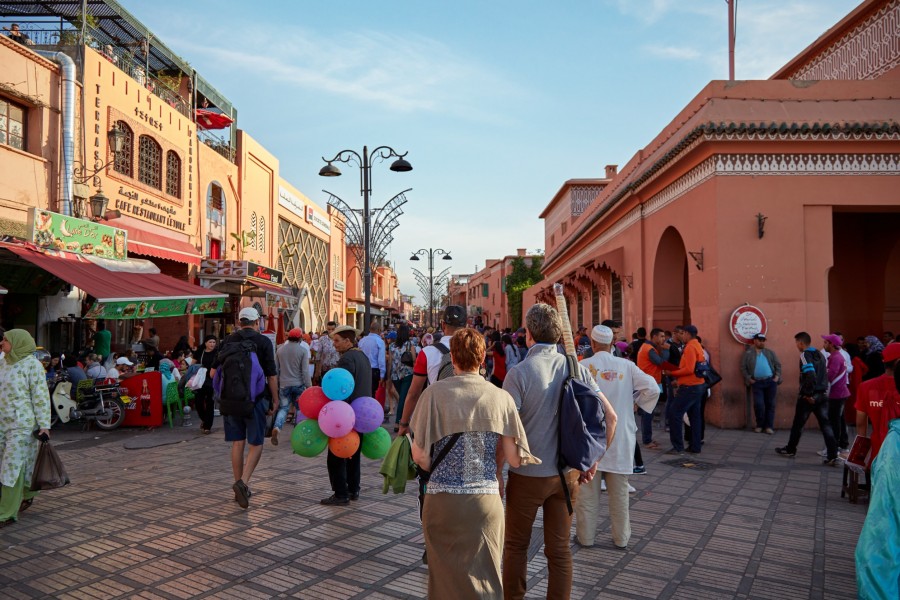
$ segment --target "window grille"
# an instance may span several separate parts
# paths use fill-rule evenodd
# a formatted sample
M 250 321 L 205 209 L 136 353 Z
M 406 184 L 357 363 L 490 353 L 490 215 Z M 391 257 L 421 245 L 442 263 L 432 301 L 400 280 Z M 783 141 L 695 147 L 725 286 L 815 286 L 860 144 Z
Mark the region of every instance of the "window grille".
M 159 144 L 150 136 L 142 135 L 139 139 L 139 181 L 147 185 L 162 190 L 162 150 Z
M 166 153 L 166 193 L 177 198 L 181 198 L 181 160 L 177 153 L 171 150 Z
M 123 149 L 116 154 L 113 168 L 117 172 L 128 177 L 133 177 L 133 157 L 134 135 L 133 130 L 123 121 L 117 121 L 115 124 L 124 135 Z

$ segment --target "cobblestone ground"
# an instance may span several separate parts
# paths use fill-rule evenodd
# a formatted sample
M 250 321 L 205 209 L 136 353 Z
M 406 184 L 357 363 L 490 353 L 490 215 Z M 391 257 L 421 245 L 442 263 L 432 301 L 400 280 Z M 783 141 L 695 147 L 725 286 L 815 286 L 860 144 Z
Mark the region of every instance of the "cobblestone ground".
M 324 458 L 305 459 L 292 455 L 286 434 L 280 447 L 267 445 L 251 486 L 253 493 L 249 510 L 241 510 L 233 500 L 228 450 L 217 418 L 217 430 L 208 437 L 186 429 L 101 433 L 66 430 L 53 437 L 74 483 L 64 489 L 43 493 L 17 524 L 0 530 L 0 598 L 52 597 L 57 598 L 424 598 L 428 571 L 420 562 L 423 542 L 412 483 L 405 495 L 382 495 L 378 461 L 363 460 L 363 488 L 360 500 L 347 507 L 321 507 L 318 500 L 330 494 Z M 797 459 L 783 459 L 772 450 L 786 441 L 786 431 L 774 436 L 708 429 L 705 450 L 694 467 L 665 463 L 671 458 L 658 451 L 644 451 L 648 474 L 632 477 L 632 543 L 627 553 L 613 548 L 604 518 L 595 548 L 573 546 L 575 569 L 573 598 L 713 598 L 832 599 L 856 597 L 853 551 L 865 514 L 865 504 L 853 505 L 840 497 L 841 469 L 823 467 L 814 452 L 821 447 L 821 436 L 810 430 L 804 436 Z M 547 576 L 546 565 L 537 536 L 529 569 L 529 597 L 544 597 Z

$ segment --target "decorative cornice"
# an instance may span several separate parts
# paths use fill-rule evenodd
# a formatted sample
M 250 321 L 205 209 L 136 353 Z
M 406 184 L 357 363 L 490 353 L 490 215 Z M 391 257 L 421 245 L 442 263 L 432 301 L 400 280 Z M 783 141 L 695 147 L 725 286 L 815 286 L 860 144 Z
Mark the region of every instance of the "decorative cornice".
M 793 80 L 869 80 L 877 78 L 900 64 L 900 0 L 894 0 L 889 2 L 852 30 L 797 69 L 788 79 Z

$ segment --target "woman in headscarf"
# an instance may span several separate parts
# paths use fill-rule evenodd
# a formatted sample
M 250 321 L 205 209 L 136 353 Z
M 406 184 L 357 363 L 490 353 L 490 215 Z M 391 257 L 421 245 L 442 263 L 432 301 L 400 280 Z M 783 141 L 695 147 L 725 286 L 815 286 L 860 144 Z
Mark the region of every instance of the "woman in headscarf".
M 49 439 L 51 409 L 45 369 L 33 355 L 37 345 L 26 330 L 14 329 L 4 332 L 0 347 L 4 359 L 0 363 L 0 483 L 2 487 L 0 498 L 0 528 L 17 521 L 19 512 L 28 508 L 37 494 L 29 489 L 38 448 L 38 441 L 33 432 L 44 439 Z
M 863 381 L 867 381 L 883 375 L 885 371 L 883 362 L 882 353 L 884 346 L 881 340 L 877 337 L 873 335 L 865 336 L 865 352 L 863 358 L 868 370 L 863 377 Z
M 504 511 L 502 501 L 502 466 L 505 461 L 515 467 L 527 464 L 539 464 L 540 460 L 530 453 L 524 429 L 513 400 L 509 393 L 485 381 L 478 372 L 486 353 L 484 337 L 473 329 L 461 329 L 454 334 L 450 342 L 450 354 L 456 375 L 431 384 L 422 395 L 411 420 L 410 428 L 415 434 L 411 448 L 413 458 L 422 469 L 431 473 L 425 492 L 422 517 L 429 571 L 428 598 L 434 600 L 446 598 L 501 599 L 503 595 L 500 567 L 504 534 Z

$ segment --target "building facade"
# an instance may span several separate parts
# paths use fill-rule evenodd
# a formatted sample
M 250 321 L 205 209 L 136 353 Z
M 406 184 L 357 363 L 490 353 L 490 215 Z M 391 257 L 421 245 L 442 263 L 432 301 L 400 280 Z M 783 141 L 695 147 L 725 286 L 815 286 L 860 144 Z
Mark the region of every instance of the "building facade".
M 564 202 L 552 202 L 543 215 L 547 239 L 545 281 L 528 290 L 526 302 L 553 302 L 552 283 L 563 283 L 572 323 L 593 324 L 610 317 L 622 320 L 627 335 L 641 326 L 669 329 L 680 323 L 694 323 L 725 382 L 716 388 L 706 416 L 718 426 L 735 427 L 749 423 L 749 398 L 740 374 L 742 306 L 756 307 L 756 319 L 784 364 L 785 385 L 780 387 L 777 427 L 789 426 L 799 367 L 793 334 L 807 330 L 819 344 L 819 335 L 839 330 L 849 342 L 858 336 L 900 330 L 900 126 L 897 121 L 900 84 L 899 2 L 872 0 L 864 3 L 767 81 L 711 81 L 656 138 L 619 170 L 579 214 Z M 571 186 L 564 185 L 560 194 L 571 196 Z

